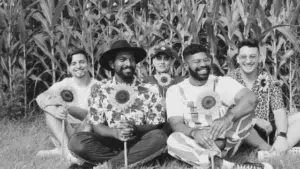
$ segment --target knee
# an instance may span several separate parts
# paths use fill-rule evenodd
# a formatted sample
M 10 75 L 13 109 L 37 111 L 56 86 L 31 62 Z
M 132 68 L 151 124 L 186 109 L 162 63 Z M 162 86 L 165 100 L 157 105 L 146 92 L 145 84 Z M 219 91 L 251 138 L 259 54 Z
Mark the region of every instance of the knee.
M 153 139 L 153 144 L 159 146 L 165 146 L 167 141 L 167 137 L 166 133 L 162 130 L 158 129 L 154 130 L 153 130 L 149 132 L 149 133 Z
M 83 141 L 85 138 L 85 137 L 84 133 L 76 133 L 72 135 L 69 141 L 68 145 L 68 149 L 72 152 L 78 155 L 83 154 L 81 153 L 85 150 L 84 146 Z

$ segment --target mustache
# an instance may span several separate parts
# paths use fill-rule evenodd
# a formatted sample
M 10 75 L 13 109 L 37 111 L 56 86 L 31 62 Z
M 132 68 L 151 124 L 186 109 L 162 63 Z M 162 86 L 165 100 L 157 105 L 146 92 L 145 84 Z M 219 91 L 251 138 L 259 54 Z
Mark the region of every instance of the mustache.
M 209 70 L 209 66 L 200 66 L 202 67 L 198 67 L 194 70 L 197 71 L 201 71 L 199 70 L 204 69 Z
M 134 71 L 134 67 L 130 66 L 125 66 L 127 67 L 122 67 L 121 70 L 130 69 L 132 71 Z

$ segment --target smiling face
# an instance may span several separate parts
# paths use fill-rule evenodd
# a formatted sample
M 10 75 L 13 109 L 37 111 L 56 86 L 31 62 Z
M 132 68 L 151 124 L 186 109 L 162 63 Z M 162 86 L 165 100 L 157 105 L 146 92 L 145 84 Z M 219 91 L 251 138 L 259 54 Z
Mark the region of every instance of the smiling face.
M 239 53 L 237 57 L 237 61 L 242 71 L 243 71 L 248 74 L 255 72 L 259 64 L 260 59 L 259 55 L 259 51 L 258 48 L 254 47 L 244 46 L 240 48 Z
M 170 69 L 172 61 L 172 58 L 167 55 L 163 53 L 160 53 L 156 55 L 153 59 L 153 66 L 154 66 L 157 73 L 168 73 Z
M 89 65 L 85 55 L 81 53 L 77 53 L 79 54 L 73 54 L 71 62 L 69 66 L 69 70 L 72 76 L 78 78 L 82 78 L 86 76 L 86 75 L 90 75 L 88 74 L 89 66 Z
M 136 66 L 136 62 L 132 52 L 126 51 L 122 52 L 119 52 L 117 53 L 115 58 L 114 61 L 110 62 L 110 65 L 112 69 L 114 69 L 116 75 L 123 79 L 128 79 L 133 78 Z
M 211 58 L 208 56 L 203 52 L 200 52 L 196 53 L 187 57 L 185 64 L 186 67 L 189 71 L 190 76 L 199 81 L 204 81 L 208 79 L 211 69 Z

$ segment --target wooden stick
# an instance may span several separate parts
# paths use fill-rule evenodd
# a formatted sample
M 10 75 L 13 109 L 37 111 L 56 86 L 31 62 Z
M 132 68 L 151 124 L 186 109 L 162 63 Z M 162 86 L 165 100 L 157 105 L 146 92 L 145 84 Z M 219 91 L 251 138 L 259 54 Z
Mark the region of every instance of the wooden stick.
M 127 150 L 127 141 L 125 141 L 124 144 L 124 155 L 125 165 L 125 169 L 129 168 L 128 167 L 128 163 Z
M 65 119 L 63 119 L 62 122 L 62 130 L 61 143 L 61 154 L 63 158 L 64 150 L 64 138 L 65 124 Z
M 215 169 L 214 164 L 214 157 L 211 152 L 210 155 L 211 159 L 212 169 Z

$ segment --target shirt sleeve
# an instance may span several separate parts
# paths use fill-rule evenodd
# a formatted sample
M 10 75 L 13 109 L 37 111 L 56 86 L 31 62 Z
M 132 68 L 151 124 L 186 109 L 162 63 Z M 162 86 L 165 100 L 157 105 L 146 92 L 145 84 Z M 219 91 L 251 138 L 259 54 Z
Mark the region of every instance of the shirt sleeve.
M 165 116 L 166 112 L 165 110 L 164 99 L 161 97 L 160 97 L 158 93 L 154 93 L 150 92 L 152 93 L 151 100 L 148 104 L 148 112 L 146 114 L 145 121 L 146 119 L 146 124 L 151 124 L 155 125 L 160 124 L 165 122 Z
M 167 91 L 166 100 L 166 104 L 167 114 L 168 120 L 170 117 L 179 116 L 183 116 L 183 113 L 185 105 L 184 104 L 181 98 L 184 97 L 180 95 L 179 87 L 176 85 L 172 85 Z
M 271 93 L 270 97 L 272 98 L 270 98 L 271 104 L 270 102 L 271 106 L 272 111 L 278 110 L 279 109 L 284 108 L 284 103 L 283 98 L 282 91 L 278 86 L 272 85 L 270 93 Z
M 232 105 L 236 104 L 235 101 L 235 97 L 237 93 L 241 90 L 245 88 L 244 86 L 234 79 L 230 77 L 226 76 L 224 77 L 219 77 L 219 80 L 217 85 L 216 90 L 220 95 L 221 99 L 226 105 L 230 107 Z
M 101 91 L 101 84 L 97 83 L 91 87 L 91 93 L 88 100 L 89 100 L 89 108 L 87 117 L 87 121 L 91 124 L 95 125 L 106 122 L 105 111 L 103 107 L 102 106 L 104 99 L 103 95 Z

